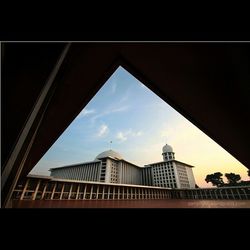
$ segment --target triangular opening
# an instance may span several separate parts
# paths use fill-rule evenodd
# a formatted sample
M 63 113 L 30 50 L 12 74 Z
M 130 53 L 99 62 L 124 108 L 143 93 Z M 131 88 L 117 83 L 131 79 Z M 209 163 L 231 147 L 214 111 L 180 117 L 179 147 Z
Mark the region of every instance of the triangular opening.
M 200 187 L 211 187 L 211 184 L 205 182 L 206 175 L 216 172 L 227 173 L 235 173 L 240 175 L 242 180 L 248 180 L 247 169 L 237 160 L 210 138 L 170 106 L 123 68 L 119 67 L 87 105 L 41 159 L 32 170 L 30 174 L 50 175 L 49 169 L 95 160 L 97 155 L 104 151 L 111 150 L 118 152 L 123 156 L 125 160 L 142 167 L 145 165 L 162 161 L 162 148 L 166 143 L 172 146 L 174 150 L 176 160 L 195 166 L 193 171 L 196 184 Z

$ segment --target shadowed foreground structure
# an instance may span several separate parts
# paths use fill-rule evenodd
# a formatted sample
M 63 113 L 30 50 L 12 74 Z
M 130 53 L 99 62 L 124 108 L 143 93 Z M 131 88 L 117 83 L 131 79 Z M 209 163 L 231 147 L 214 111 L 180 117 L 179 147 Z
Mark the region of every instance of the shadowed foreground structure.
M 74 208 L 131 208 L 135 207 L 142 208 L 180 208 L 227 207 L 250 207 L 250 187 L 234 187 L 183 189 L 174 189 L 161 187 L 138 185 L 81 181 L 61 179 L 54 179 L 53 177 L 39 176 L 33 176 L 29 175 L 25 182 L 19 181 L 12 195 L 12 198 L 9 206 L 15 208 L 30 207 L 43 208 L 56 207 L 63 208 L 67 207 Z
M 13 208 L 250 208 L 250 200 L 188 200 L 169 200 L 163 199 L 161 200 L 122 200 L 118 201 L 106 200 L 85 200 L 81 201 L 77 200 L 72 201 L 64 200 L 51 200 L 27 201 L 13 201 Z
M 246 43 L 147 43 L 140 42 L 118 43 L 89 43 L 2 43 L 2 118 L 3 122 L 2 127 L 1 168 L 2 172 L 1 181 L 1 201 L 2 207 L 8 207 L 8 203 L 19 178 L 25 178 L 35 165 L 108 79 L 119 66 L 123 67 L 210 137 L 248 168 L 250 168 L 249 142 L 250 138 L 249 132 L 250 124 L 248 119 L 250 111 L 250 44 Z

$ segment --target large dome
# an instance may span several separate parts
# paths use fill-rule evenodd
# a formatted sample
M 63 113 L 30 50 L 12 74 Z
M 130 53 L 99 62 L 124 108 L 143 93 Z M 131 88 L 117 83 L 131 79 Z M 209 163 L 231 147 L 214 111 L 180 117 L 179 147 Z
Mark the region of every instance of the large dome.
M 119 153 L 112 150 L 108 150 L 106 151 L 105 151 L 97 155 L 96 158 L 97 159 L 103 158 L 110 157 L 121 160 L 122 159 L 124 158 L 119 154 Z
M 162 149 L 162 151 L 163 153 L 168 152 L 173 152 L 173 148 L 169 145 L 167 143 Z

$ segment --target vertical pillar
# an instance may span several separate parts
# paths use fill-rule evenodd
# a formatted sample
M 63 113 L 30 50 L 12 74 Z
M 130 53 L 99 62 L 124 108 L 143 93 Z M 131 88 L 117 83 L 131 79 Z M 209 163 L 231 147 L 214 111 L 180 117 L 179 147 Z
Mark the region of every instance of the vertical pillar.
M 78 199 L 80 187 L 80 184 L 78 184 L 76 196 L 76 201 Z
M 102 196 L 102 200 L 104 200 L 105 191 L 106 187 L 107 186 L 103 185 Z
M 235 201 L 235 195 L 234 197 L 233 189 L 231 187 L 230 189 L 232 196 L 232 197 Z
M 99 185 L 97 185 L 96 200 L 97 198 L 98 200 L 98 194 L 99 196 L 98 192 L 99 194 Z
M 122 198 L 124 201 L 124 185 L 123 188 Z
M 208 198 L 207 194 L 207 190 L 206 189 L 204 190 L 205 196 L 206 200 Z
M 108 201 L 110 197 L 109 198 L 110 192 L 110 184 L 108 187 Z
M 87 184 L 85 184 L 83 197 L 83 201 L 86 197 Z
M 93 184 L 91 184 L 90 199 L 92 199 L 93 188 Z
M 243 187 L 243 192 L 246 198 L 247 200 L 248 198 L 247 193 L 246 192 L 244 188 Z
M 115 186 L 113 186 L 113 201 L 115 198 Z
M 32 200 L 35 200 L 37 194 L 40 184 L 41 180 L 39 178 L 39 180 L 36 187 L 35 191 L 33 195 Z
M 51 197 L 51 200 L 53 200 L 55 191 L 57 184 L 55 181 L 54 185 Z
M 229 198 L 228 193 L 228 189 L 225 189 L 226 193 L 226 196 L 228 200 Z
M 239 188 L 236 188 L 239 199 L 242 200 L 239 190 Z
M 71 183 L 70 188 L 68 199 L 71 199 L 72 188 L 73 184 L 72 185 Z
M 46 182 L 45 186 L 42 193 L 41 199 L 43 199 L 47 188 L 48 182 Z
M 65 184 L 64 182 L 63 184 L 60 196 L 60 200 L 62 200 L 64 190 Z
M 23 191 L 21 195 L 20 200 L 23 200 L 25 194 L 29 181 L 28 177 L 24 187 Z
M 223 189 L 219 189 L 219 191 L 221 199 L 223 199 L 222 190 Z

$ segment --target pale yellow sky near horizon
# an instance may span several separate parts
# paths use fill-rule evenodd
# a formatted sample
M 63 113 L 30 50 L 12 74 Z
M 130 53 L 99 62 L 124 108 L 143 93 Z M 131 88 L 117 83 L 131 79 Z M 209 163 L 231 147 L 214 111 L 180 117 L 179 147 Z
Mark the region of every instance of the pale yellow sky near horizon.
M 224 175 L 226 173 L 231 173 L 240 174 L 242 180 L 249 180 L 247 173 L 248 169 L 224 149 L 194 125 L 182 116 L 169 124 L 166 123 L 159 132 L 159 135 L 162 139 L 162 143 L 156 142 L 155 144 L 153 137 L 151 143 L 147 142 L 149 146 L 146 150 L 144 147 L 142 154 L 146 157 L 142 158 L 136 158 L 140 149 L 136 149 L 137 155 L 135 154 L 133 158 L 138 164 L 143 165 L 147 162 L 149 163 L 162 161 L 161 151 L 163 146 L 166 144 L 166 137 L 167 139 L 167 144 L 172 146 L 175 153 L 175 159 L 194 166 L 193 171 L 197 185 L 201 187 L 212 187 L 212 183 L 206 183 L 205 180 L 207 174 L 211 174 L 216 172 L 220 172 Z M 225 183 L 227 181 L 225 177 L 223 177 Z

